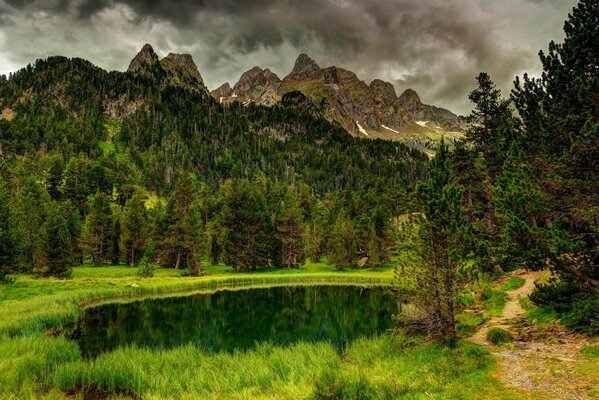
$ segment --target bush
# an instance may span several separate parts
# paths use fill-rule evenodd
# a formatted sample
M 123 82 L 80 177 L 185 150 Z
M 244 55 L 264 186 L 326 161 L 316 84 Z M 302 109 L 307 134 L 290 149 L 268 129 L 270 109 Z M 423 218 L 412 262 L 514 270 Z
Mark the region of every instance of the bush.
M 599 293 L 594 293 L 583 296 L 577 299 L 571 306 L 571 310 L 563 315 L 561 321 L 563 325 L 575 331 L 589 335 L 595 336 L 599 335 Z
M 489 342 L 495 345 L 499 345 L 511 342 L 513 339 L 512 335 L 507 331 L 501 328 L 493 327 L 487 332 L 486 339 Z
M 553 280 L 546 284 L 537 285 L 529 297 L 532 302 L 538 306 L 551 308 L 558 312 L 563 312 L 570 311 L 575 297 L 581 290 L 579 286 L 573 282 Z
M 137 273 L 139 277 L 145 278 L 149 278 L 154 276 L 155 269 L 155 265 L 153 263 L 149 262 L 148 258 L 144 257 L 143 257 L 139 264 Z

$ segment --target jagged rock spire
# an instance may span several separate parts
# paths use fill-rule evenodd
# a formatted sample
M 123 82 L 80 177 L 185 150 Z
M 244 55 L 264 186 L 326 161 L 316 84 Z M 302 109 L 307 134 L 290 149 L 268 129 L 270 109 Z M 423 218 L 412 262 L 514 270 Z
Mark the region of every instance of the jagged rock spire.
M 289 75 L 289 77 L 295 80 L 300 80 L 305 79 L 310 76 L 320 72 L 321 70 L 317 63 L 311 58 L 306 54 L 300 54 L 296 60 L 295 64 L 293 69 Z
M 129 66 L 127 71 L 133 73 L 138 74 L 147 72 L 152 70 L 155 65 L 159 64 L 159 58 L 150 44 L 145 44 L 139 53 L 134 57 Z

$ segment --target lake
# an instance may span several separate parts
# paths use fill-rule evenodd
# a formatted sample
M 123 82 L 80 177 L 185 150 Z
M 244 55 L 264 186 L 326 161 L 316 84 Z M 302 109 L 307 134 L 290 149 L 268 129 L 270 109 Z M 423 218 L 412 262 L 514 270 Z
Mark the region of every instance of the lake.
M 84 356 L 93 357 L 103 352 L 127 345 L 165 349 L 191 344 L 212 351 L 228 351 L 251 348 L 258 342 L 267 341 L 281 346 L 299 341 L 329 341 L 340 349 L 349 341 L 361 336 L 371 336 L 385 331 L 394 326 L 391 316 L 399 312 L 399 302 L 380 287 L 335 286 L 286 286 L 279 287 L 238 290 L 223 290 L 208 294 L 195 294 L 190 296 L 140 300 L 126 303 L 114 303 L 88 308 L 83 311 L 71 336 L 78 342 Z

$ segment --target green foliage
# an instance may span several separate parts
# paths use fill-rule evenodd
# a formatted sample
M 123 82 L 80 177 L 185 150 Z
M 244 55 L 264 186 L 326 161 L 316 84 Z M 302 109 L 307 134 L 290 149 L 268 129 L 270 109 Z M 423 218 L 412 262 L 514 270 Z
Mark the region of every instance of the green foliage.
M 38 254 L 37 259 L 38 264 L 34 271 L 45 276 L 54 276 L 64 278 L 71 276 L 73 262 L 73 248 L 71 242 L 71 237 L 62 207 L 58 204 L 52 204 L 47 212 L 46 219 L 43 228 L 43 232 L 41 238 L 41 247 L 39 251 L 43 254 Z
M 331 229 L 329 240 L 329 245 L 327 258 L 330 263 L 340 269 L 353 267 L 355 260 L 356 235 L 353 221 L 347 217 L 343 210 L 338 214 L 334 224 Z
M 510 291 L 518 289 L 522 287 L 526 282 L 527 281 L 523 278 L 517 277 L 510 277 L 508 281 L 504 284 L 501 286 L 501 290 L 504 291 Z
M 593 293 L 595 294 L 580 295 L 572 305 L 570 311 L 563 314 L 561 321 L 563 325 L 575 331 L 594 336 L 599 335 L 599 293 Z
M 470 278 L 466 262 L 466 248 L 467 224 L 461 209 L 463 189 L 455 183 L 455 178 L 450 169 L 450 161 L 447 146 L 442 142 L 438 149 L 436 156 L 428 167 L 429 179 L 418 188 L 422 213 L 416 218 L 414 226 L 406 228 L 413 232 L 410 242 L 404 244 L 404 249 L 413 255 L 402 260 L 396 274 L 400 293 L 419 309 L 419 314 L 409 324 L 442 342 L 446 342 L 453 348 L 456 344 L 456 316 L 460 303 L 460 292 Z
M 143 257 L 139 262 L 138 264 L 138 268 L 137 275 L 143 278 L 149 278 L 153 277 L 156 269 L 156 267 L 147 257 Z
M 495 345 L 499 345 L 511 342 L 513 339 L 512 335 L 507 331 L 501 328 L 497 327 L 493 327 L 488 330 L 486 336 L 486 340 L 491 343 Z
M 82 246 L 87 253 L 91 256 L 93 264 L 98 266 L 106 264 L 111 260 L 113 228 L 113 215 L 109 198 L 105 193 L 97 192 L 93 198 L 90 212 L 86 219 L 82 237 Z
M 222 206 L 219 218 L 222 235 L 220 239 L 220 246 L 223 250 L 223 257 L 226 263 L 238 271 L 247 271 L 267 267 L 269 263 L 269 257 L 272 251 L 271 242 L 272 227 L 264 193 L 246 181 L 230 180 L 224 183 L 222 190 Z
M 146 198 L 135 193 L 126 203 L 121 216 L 122 221 L 120 225 L 122 230 L 120 237 L 120 244 L 126 263 L 131 266 L 136 266 L 144 252 L 148 241 L 149 231 L 149 219 L 147 215 L 147 211 L 145 205 Z

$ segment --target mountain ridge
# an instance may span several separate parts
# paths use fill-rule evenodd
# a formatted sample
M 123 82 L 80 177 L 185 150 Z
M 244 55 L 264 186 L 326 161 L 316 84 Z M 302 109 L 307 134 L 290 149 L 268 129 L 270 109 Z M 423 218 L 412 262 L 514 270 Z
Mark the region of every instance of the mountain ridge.
M 281 80 L 275 73 L 269 80 L 263 77 L 261 71 L 271 71 L 260 67 L 255 67 L 243 73 L 240 79 L 233 87 L 232 91 L 223 91 L 227 82 L 211 92 L 212 96 L 222 104 L 237 102 L 247 105 L 251 103 L 270 106 L 280 101 L 283 95 L 296 90 L 301 92 L 323 109 L 323 113 L 329 120 L 338 122 L 350 133 L 356 136 L 365 136 L 396 140 L 421 134 L 421 128 L 426 127 L 432 134 L 457 134 L 464 131 L 465 123 L 460 117 L 448 110 L 431 105 L 424 104 L 414 90 L 408 88 L 398 97 L 393 84 L 376 78 L 368 84 L 362 80 L 353 72 L 337 66 L 320 67 L 316 61 L 303 52 L 297 58 L 291 71 Z

